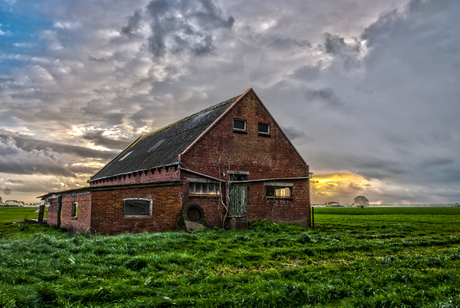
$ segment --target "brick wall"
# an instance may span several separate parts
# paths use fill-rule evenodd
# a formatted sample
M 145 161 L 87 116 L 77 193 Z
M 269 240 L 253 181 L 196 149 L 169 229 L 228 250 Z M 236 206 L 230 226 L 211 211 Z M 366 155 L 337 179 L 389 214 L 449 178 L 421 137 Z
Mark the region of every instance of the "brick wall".
M 200 142 L 181 157 L 182 167 L 225 180 L 229 180 L 228 170 L 249 172 L 247 180 L 278 178 L 307 177 L 310 170 L 269 114 L 253 93 L 249 93 L 243 100 L 210 131 Z M 264 219 L 274 221 L 299 222 L 309 226 L 310 218 L 310 203 L 308 189 L 308 180 L 281 180 L 278 182 L 286 182 L 293 183 L 292 192 L 292 199 L 267 199 L 263 182 L 256 182 L 248 183 L 248 217 L 249 221 Z M 219 204 L 219 199 L 201 197 L 188 197 L 184 202 L 195 202 L 201 204 L 206 211 L 207 219 L 210 223 L 220 226 L 220 219 L 223 209 Z M 246 120 L 246 132 L 242 133 L 233 131 L 233 119 Z M 259 134 L 258 129 L 259 122 L 270 125 L 270 136 Z M 183 177 L 199 177 L 198 175 L 185 173 Z M 183 194 L 188 193 L 188 183 L 183 188 Z
M 91 187 L 109 186 L 114 185 L 134 184 L 147 183 L 161 181 L 165 181 L 179 179 L 179 171 L 177 166 L 169 166 L 171 167 L 166 167 L 133 173 L 134 174 L 121 175 L 113 177 L 92 182 L 90 184 Z
M 265 220 L 277 222 L 296 222 L 306 226 L 310 226 L 310 204 L 308 190 L 308 180 L 291 180 L 282 182 L 288 182 L 293 184 L 292 191 L 292 198 L 266 198 L 266 187 L 263 182 L 253 183 L 249 185 L 248 194 L 248 218 L 249 222 L 260 220 Z
M 188 203 L 196 203 L 202 206 L 205 212 L 206 216 L 206 224 L 214 226 L 222 227 L 222 220 L 225 214 L 225 211 L 221 201 L 220 197 L 216 196 L 189 196 L 189 186 L 190 182 L 187 181 L 187 178 L 193 178 L 198 179 L 207 180 L 208 178 L 193 174 L 186 171 L 181 171 L 181 177 L 183 181 L 183 185 L 181 186 L 181 190 L 183 205 L 185 205 Z M 226 202 L 225 185 L 222 185 L 222 197 L 224 202 Z
M 85 232 L 90 230 L 91 222 L 91 193 L 86 194 L 73 196 L 64 196 L 62 199 L 62 206 L 61 227 L 64 228 L 73 233 Z M 71 214 L 72 210 L 72 205 L 74 202 L 78 202 L 78 209 L 76 218 L 72 218 Z
M 92 192 L 92 209 L 91 232 L 106 234 L 114 234 L 126 232 L 141 232 L 145 230 L 150 232 L 167 231 L 176 229 L 182 206 L 179 185 L 172 185 L 168 186 L 163 186 L 109 190 Z M 151 217 L 136 218 L 123 216 L 123 198 L 144 198 L 153 200 Z
M 266 110 L 253 93 L 249 93 L 246 97 L 205 136 L 199 143 L 188 152 L 181 156 L 182 166 L 189 169 L 219 178 L 219 168 L 222 173 L 229 170 L 250 171 L 248 180 L 281 177 L 303 177 L 308 176 L 308 167 L 297 153 Z M 233 132 L 233 119 L 246 120 L 247 128 L 246 133 Z M 270 124 L 270 135 L 266 136 L 258 133 L 258 122 Z M 228 173 L 221 179 L 228 180 Z
M 50 204 L 47 214 L 47 224 L 51 226 L 56 225 L 57 225 L 58 221 L 58 198 L 55 198 L 51 199 L 46 200 L 50 202 Z

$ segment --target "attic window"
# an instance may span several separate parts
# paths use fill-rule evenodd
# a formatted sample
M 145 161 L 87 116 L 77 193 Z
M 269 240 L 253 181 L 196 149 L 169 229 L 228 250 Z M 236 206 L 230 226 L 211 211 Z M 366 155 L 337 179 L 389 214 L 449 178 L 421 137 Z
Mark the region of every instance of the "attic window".
M 126 154 L 121 158 L 118 160 L 120 161 L 124 160 L 126 157 L 130 155 L 133 151 L 131 151 Z
M 234 130 L 245 131 L 246 131 L 246 121 L 244 120 L 234 119 L 234 124 L 233 126 Z
M 258 132 L 261 134 L 270 134 L 270 125 L 268 124 L 263 123 L 259 123 L 258 126 Z
M 148 152 L 152 152 L 156 150 L 165 140 L 166 139 L 161 139 L 163 140 L 160 140 L 153 145 L 148 151 Z

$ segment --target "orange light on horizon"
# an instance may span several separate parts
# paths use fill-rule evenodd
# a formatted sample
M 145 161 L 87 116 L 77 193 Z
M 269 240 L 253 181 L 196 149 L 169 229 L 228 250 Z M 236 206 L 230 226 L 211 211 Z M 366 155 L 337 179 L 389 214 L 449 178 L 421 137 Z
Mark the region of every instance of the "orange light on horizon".
M 322 204 L 328 201 L 334 201 L 346 203 L 351 203 L 355 195 L 363 194 L 368 189 L 373 187 L 375 183 L 370 183 L 372 182 L 359 175 L 348 172 L 339 172 L 337 173 L 333 173 L 315 174 L 311 180 L 312 198 L 312 203 Z

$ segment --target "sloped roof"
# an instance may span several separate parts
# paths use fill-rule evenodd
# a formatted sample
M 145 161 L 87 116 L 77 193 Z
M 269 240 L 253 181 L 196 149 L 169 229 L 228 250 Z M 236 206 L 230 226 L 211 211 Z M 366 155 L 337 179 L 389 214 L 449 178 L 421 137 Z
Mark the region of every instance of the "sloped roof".
M 203 110 L 158 130 L 140 137 L 118 155 L 90 179 L 92 181 L 143 170 L 147 170 L 162 166 L 171 165 L 178 162 L 178 155 L 181 153 L 201 135 L 213 122 L 229 108 L 231 104 L 237 100 L 241 95 L 239 95 L 230 99 Z

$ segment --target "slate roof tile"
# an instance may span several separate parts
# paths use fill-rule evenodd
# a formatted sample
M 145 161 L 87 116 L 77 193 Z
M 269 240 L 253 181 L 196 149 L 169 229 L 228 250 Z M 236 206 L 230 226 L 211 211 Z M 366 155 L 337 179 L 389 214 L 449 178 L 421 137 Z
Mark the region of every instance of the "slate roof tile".
M 132 173 L 137 171 L 148 170 L 159 167 L 173 164 L 178 162 L 178 155 L 181 153 L 194 141 L 222 114 L 229 108 L 231 104 L 237 100 L 241 95 L 239 95 L 230 99 L 210 107 L 176 122 L 153 132 L 140 137 L 123 151 L 91 178 L 90 182 L 119 175 Z

